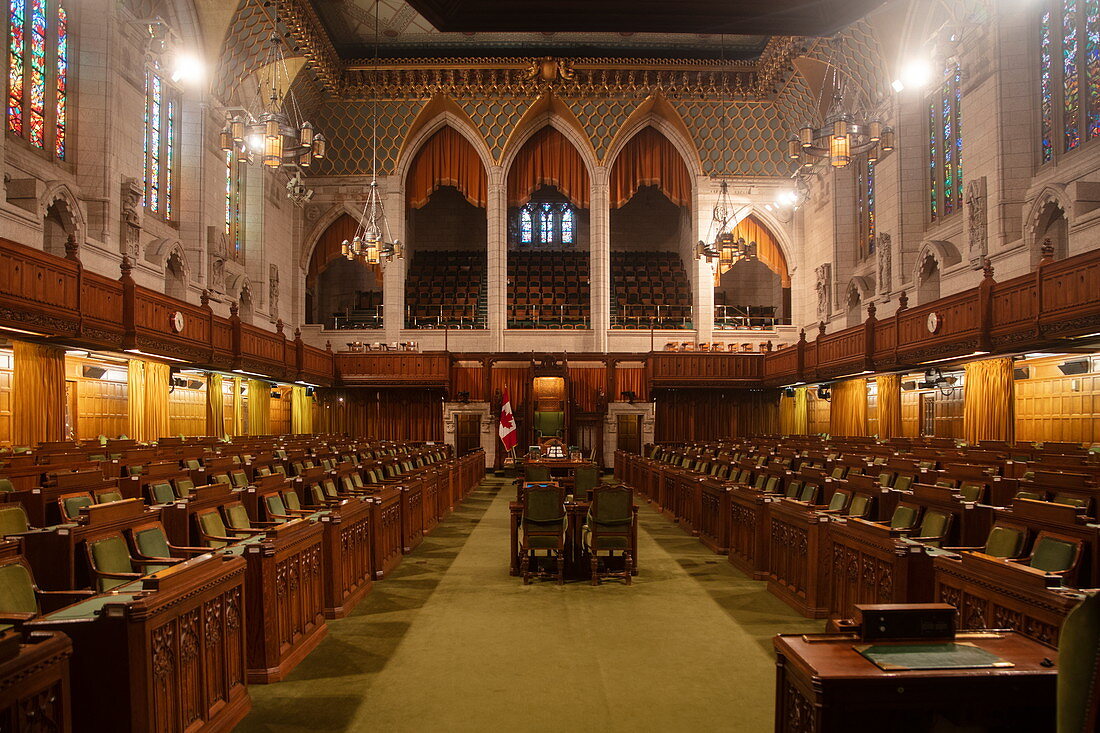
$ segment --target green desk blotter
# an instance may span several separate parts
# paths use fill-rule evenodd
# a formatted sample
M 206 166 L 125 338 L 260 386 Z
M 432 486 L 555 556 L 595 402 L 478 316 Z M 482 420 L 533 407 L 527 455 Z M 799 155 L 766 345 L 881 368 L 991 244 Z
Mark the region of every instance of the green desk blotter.
M 1010 667 L 1014 665 L 985 650 L 967 642 L 946 642 L 940 643 L 858 645 L 853 648 L 870 661 L 885 671 L 998 668 Z

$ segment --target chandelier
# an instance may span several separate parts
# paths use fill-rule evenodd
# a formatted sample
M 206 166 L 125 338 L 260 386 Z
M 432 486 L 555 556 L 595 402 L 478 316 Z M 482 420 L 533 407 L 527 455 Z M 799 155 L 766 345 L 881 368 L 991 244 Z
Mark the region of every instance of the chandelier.
M 733 232 L 738 220 L 737 216 L 740 211 L 735 209 L 729 193 L 727 180 L 721 180 L 718 199 L 713 209 L 710 233 L 710 243 L 700 240 L 695 247 L 695 259 L 706 259 L 708 263 L 718 260 L 720 272 L 724 272 L 741 260 L 757 260 L 757 242 L 746 242 L 742 236 L 734 239 Z
M 255 94 L 248 107 L 227 113 L 225 125 L 220 134 L 220 147 L 224 152 L 240 151 L 243 162 L 251 163 L 258 159 L 263 165 L 273 170 L 284 168 L 295 170 L 309 167 L 312 161 L 325 158 L 326 140 L 303 116 L 291 89 L 292 77 L 287 67 L 283 44 L 275 28 L 270 35 L 266 60 L 258 69 Z M 277 15 L 273 23 L 278 23 Z
M 377 95 L 372 97 L 372 178 L 369 186 L 367 198 L 355 233 L 352 239 L 343 241 L 341 247 L 342 254 L 349 260 L 359 260 L 367 265 L 379 265 L 383 260 L 390 261 L 395 257 L 403 258 L 403 246 L 395 239 L 390 241 L 388 224 L 382 200 L 378 191 L 377 176 Z M 378 62 L 379 0 L 375 0 L 375 27 L 374 56 L 376 66 Z
M 827 161 L 834 168 L 843 168 L 849 165 L 854 157 L 865 154 L 869 163 L 875 163 L 881 155 L 891 152 L 895 145 L 895 134 L 892 128 L 884 126 L 882 122 L 865 114 L 848 111 L 844 98 L 843 77 L 836 68 L 830 64 L 833 98 L 822 127 L 817 127 L 808 122 L 800 127 L 797 136 L 789 139 L 787 145 L 787 155 L 790 160 L 797 162 L 800 170 L 809 171 L 820 161 Z M 830 85 L 823 79 L 821 96 Z

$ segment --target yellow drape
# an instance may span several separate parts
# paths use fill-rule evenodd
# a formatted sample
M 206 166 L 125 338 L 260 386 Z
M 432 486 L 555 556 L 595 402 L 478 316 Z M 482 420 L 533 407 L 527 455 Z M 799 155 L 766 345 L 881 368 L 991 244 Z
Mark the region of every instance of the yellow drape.
M 308 395 L 305 386 L 294 386 L 292 390 L 291 432 L 295 434 L 313 434 L 313 401 L 312 396 Z
M 132 359 L 128 363 L 128 390 L 127 394 L 128 412 L 128 437 L 137 441 L 143 441 L 147 439 L 145 433 L 145 381 L 146 377 L 144 360 Z
M 406 195 L 407 205 L 412 208 L 420 208 L 426 205 L 432 193 L 442 186 L 454 186 L 474 207 L 485 207 L 487 203 L 487 175 L 481 160 L 472 145 L 459 133 L 448 125 L 438 131 L 421 147 L 412 163 L 406 182 Z
M 899 374 L 888 374 L 876 376 L 878 421 L 878 433 L 880 438 L 902 437 L 901 403 L 901 379 Z
M 545 127 L 531 137 L 523 146 L 512 163 L 507 182 L 508 205 L 518 207 L 528 202 L 535 191 L 543 185 L 552 185 L 573 204 L 579 208 L 585 209 L 589 208 L 590 183 L 587 169 L 578 151 L 564 135 L 553 127 Z
M 833 383 L 831 390 L 830 423 L 830 434 L 837 436 L 865 436 L 867 432 L 867 389 L 866 380 L 858 378 Z
M 983 440 L 1014 441 L 1014 387 L 1012 359 L 1007 357 L 974 362 L 965 365 L 963 425 L 963 436 L 966 443 L 975 444 Z
M 734 241 L 742 238 L 747 242 L 755 242 L 757 246 L 757 259 L 780 277 L 782 287 L 787 288 L 791 286 L 790 274 L 786 260 L 777 240 L 767 226 L 750 214 L 738 223 L 732 234 Z M 722 276 L 730 267 L 723 269 L 720 265 L 715 271 L 715 286 L 719 285 Z
M 268 435 L 270 431 L 270 399 L 271 385 L 265 381 L 250 379 L 248 383 L 248 403 L 249 435 Z
M 14 355 L 11 397 L 12 425 L 12 440 L 14 445 L 32 447 L 42 442 L 65 440 L 66 389 L 65 380 L 65 350 L 47 345 L 15 341 L 13 345 Z
M 645 127 L 630 140 L 616 159 L 611 172 L 609 185 L 611 206 L 616 209 L 626 204 L 642 185 L 656 185 L 669 200 L 678 206 L 687 207 L 691 205 L 691 184 L 687 168 L 678 151 L 665 136 L 652 127 Z
M 208 374 L 206 409 L 206 434 L 218 438 L 225 438 L 223 378 L 221 374 L 212 373 Z
M 145 385 L 144 402 L 145 424 L 145 440 L 154 441 L 162 437 L 168 436 L 170 432 L 169 415 L 169 391 L 171 375 L 171 370 L 168 364 L 148 361 L 145 364 Z
M 242 378 L 234 378 L 232 382 L 233 396 L 233 425 L 232 436 L 238 436 L 243 434 L 244 411 L 243 408 L 241 388 L 242 382 Z
M 791 397 L 785 395 L 781 397 L 780 408 L 780 428 L 783 435 L 803 435 L 809 433 L 809 422 L 807 388 L 803 386 L 795 388 Z

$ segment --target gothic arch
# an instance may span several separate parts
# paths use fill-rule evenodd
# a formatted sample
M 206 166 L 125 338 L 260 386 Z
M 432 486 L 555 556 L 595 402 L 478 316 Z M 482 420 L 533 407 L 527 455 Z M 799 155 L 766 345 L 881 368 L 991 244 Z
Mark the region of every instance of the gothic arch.
M 178 241 L 169 250 L 163 260 L 165 294 L 186 301 L 186 295 L 191 279 L 190 269 L 182 246 Z
M 407 175 L 412 164 L 424 143 L 444 126 L 449 126 L 469 142 L 480 158 L 487 175 L 490 174 L 495 163 L 484 139 L 466 113 L 447 95 L 439 94 L 430 101 L 416 117 L 402 143 L 392 175 L 399 181 L 403 193 Z
M 1060 218 L 1063 222 L 1061 231 L 1051 238 L 1055 248 L 1055 258 L 1062 258 L 1068 254 L 1068 232 L 1071 225 L 1071 216 L 1072 208 L 1064 184 L 1051 184 L 1044 187 L 1026 211 L 1024 221 L 1024 237 L 1025 245 L 1031 255 L 1031 266 L 1036 265 L 1041 257 L 1040 250 L 1044 239 L 1049 236 L 1052 225 Z
M 652 95 L 636 108 L 622 125 L 609 145 L 603 161 L 606 167 L 610 170 L 621 151 L 646 125 L 653 127 L 668 139 L 680 154 L 691 178 L 695 179 L 703 174 L 701 159 L 689 131 L 679 113 L 660 95 Z M 693 179 L 693 191 L 697 188 Z
M 543 128 L 549 126 L 561 133 L 576 149 L 588 171 L 590 180 L 594 182 L 594 174 L 599 164 L 590 140 L 573 112 L 549 91 L 533 103 L 523 115 L 510 134 L 503 148 L 500 163 L 506 181 L 514 160 L 527 141 Z
M 46 185 L 39 202 L 39 217 L 45 217 L 48 210 L 52 207 L 61 215 L 61 219 L 67 231 L 76 235 L 77 241 L 83 241 L 86 234 L 86 218 L 78 199 L 67 184 L 59 181 L 49 181 Z
M 935 261 L 941 273 L 960 262 L 963 258 L 957 247 L 949 241 L 935 240 L 924 241 L 918 251 L 913 272 L 915 282 L 919 282 L 921 269 L 926 260 L 930 258 Z
M 354 218 L 359 218 L 362 212 L 361 202 L 356 201 L 354 206 L 351 201 L 346 200 L 342 202 L 333 204 L 329 209 L 319 216 L 306 233 L 302 240 L 306 244 L 302 249 L 299 259 L 299 267 L 303 274 L 308 271 L 311 258 L 318 243 L 330 226 L 343 215 L 348 215 Z

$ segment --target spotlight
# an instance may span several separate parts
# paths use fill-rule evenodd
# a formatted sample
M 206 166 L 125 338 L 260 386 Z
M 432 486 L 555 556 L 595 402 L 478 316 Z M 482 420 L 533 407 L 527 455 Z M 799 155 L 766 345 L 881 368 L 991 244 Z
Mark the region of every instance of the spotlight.
M 932 77 L 932 71 L 930 63 L 926 60 L 914 60 L 905 66 L 902 71 L 899 80 L 895 81 L 893 86 L 896 91 L 907 88 L 918 89 L 922 88 L 928 84 Z
M 817 390 L 817 395 L 819 399 L 827 401 L 831 400 L 831 384 L 826 383 L 819 386 Z
M 186 52 L 180 52 L 175 56 L 171 76 L 172 81 L 176 83 L 196 84 L 202 81 L 205 75 L 205 65 L 202 59 L 196 55 Z

